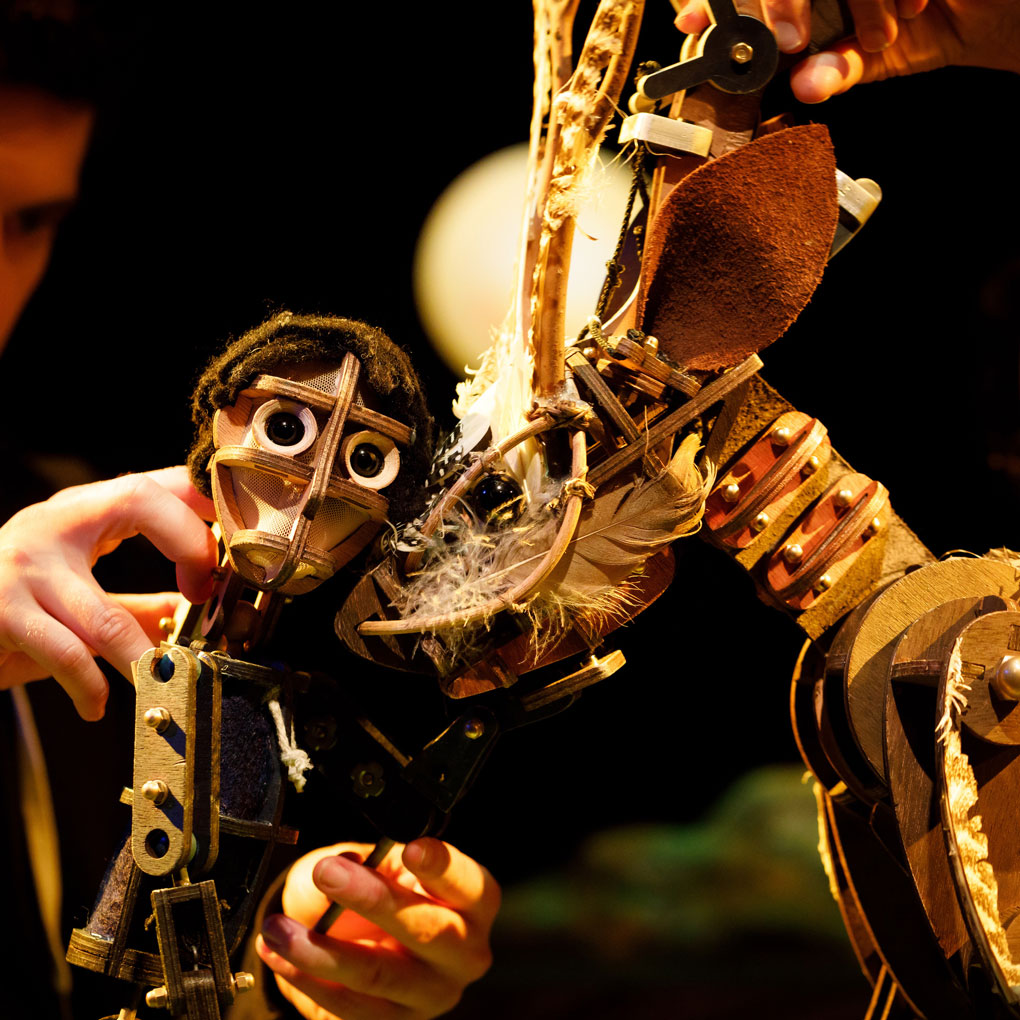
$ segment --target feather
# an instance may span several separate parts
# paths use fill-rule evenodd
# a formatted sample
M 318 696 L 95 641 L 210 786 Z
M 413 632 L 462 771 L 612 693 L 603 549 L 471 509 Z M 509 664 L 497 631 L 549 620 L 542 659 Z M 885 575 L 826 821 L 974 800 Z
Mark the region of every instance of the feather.
M 654 478 L 633 477 L 624 484 L 596 496 L 583 513 L 578 530 L 560 564 L 529 599 L 526 607 L 536 645 L 554 642 L 568 626 L 610 614 L 624 614 L 632 596 L 629 579 L 639 572 L 646 560 L 678 538 L 697 532 L 715 472 L 711 464 L 702 471 L 695 462 L 700 440 L 694 434 L 683 441 L 668 466 Z M 426 566 L 403 588 L 395 605 L 402 618 L 468 612 L 506 593 L 526 577 L 549 548 L 560 522 L 551 510 L 560 483 L 548 483 L 516 526 L 498 531 L 473 518 L 434 536 Z M 452 658 L 476 643 L 490 621 L 452 628 L 442 633 Z
M 582 611 L 589 600 L 619 586 L 642 566 L 646 560 L 676 539 L 696 532 L 699 528 L 705 499 L 714 481 L 714 471 L 710 467 L 704 476 L 694 461 L 700 442 L 696 435 L 689 435 L 681 444 L 668 466 L 656 478 L 631 480 L 615 489 L 597 495 L 584 511 L 577 532 L 564 557 L 542 586 L 539 596 Z M 549 521 L 533 539 L 535 546 L 543 552 L 550 544 L 557 522 Z M 516 564 L 510 576 L 514 582 L 524 576 L 533 564 L 529 562 Z

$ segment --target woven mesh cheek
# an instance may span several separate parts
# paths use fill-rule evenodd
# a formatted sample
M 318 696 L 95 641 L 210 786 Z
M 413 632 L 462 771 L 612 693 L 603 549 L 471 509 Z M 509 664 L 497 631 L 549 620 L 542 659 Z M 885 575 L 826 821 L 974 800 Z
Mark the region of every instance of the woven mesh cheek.
M 230 471 L 236 503 L 245 527 L 281 537 L 287 537 L 296 518 L 303 491 L 302 486 L 290 485 L 281 477 L 250 469 L 233 467 Z M 316 515 L 309 533 L 308 545 L 327 551 L 336 546 L 368 519 L 368 514 L 344 500 L 326 498 Z

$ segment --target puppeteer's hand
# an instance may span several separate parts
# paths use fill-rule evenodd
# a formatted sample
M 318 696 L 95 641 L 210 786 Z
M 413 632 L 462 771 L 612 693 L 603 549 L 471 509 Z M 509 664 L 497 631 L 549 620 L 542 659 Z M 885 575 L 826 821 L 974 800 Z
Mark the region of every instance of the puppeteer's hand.
M 796 98 L 805 103 L 818 103 L 857 84 L 953 65 L 963 65 L 1020 71 L 1020 5 L 1013 0 L 848 0 L 856 35 L 800 62 L 791 72 L 791 84 Z M 763 10 L 783 53 L 798 53 L 809 43 L 811 0 L 762 0 Z M 689 0 L 675 22 L 682 32 L 701 32 L 709 22 L 704 0 Z
M 129 678 L 131 663 L 161 638 L 157 621 L 175 611 L 181 597 L 175 593 L 143 595 L 108 595 L 90 573 L 95 562 L 126 539 L 142 533 L 177 566 L 177 581 L 185 598 L 201 602 L 210 594 L 217 557 L 217 543 L 201 516 L 212 517 L 212 502 L 193 489 L 184 466 L 67 488 L 46 501 L 19 511 L 0 530 L 0 689 L 52 675 L 69 693 L 81 717 L 92 720 L 102 717 L 109 687 L 93 656 L 101 656 Z
M 486 869 L 456 849 L 436 839 L 421 838 L 403 847 L 395 847 L 375 872 L 359 864 L 372 848 L 355 844 L 343 844 L 314 851 L 297 862 L 288 875 L 283 896 L 284 914 L 268 916 L 255 946 L 262 961 L 275 972 L 281 993 L 307 1020 L 426 1020 L 454 1008 L 465 986 L 483 975 L 491 963 L 488 935 L 501 898 L 498 885 Z M 325 936 L 310 930 L 332 901 L 347 908 Z

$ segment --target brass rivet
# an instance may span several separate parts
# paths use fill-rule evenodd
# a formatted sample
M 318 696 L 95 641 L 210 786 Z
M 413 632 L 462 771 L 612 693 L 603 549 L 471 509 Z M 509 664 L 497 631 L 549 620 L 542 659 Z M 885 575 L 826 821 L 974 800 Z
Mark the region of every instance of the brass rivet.
M 239 971 L 233 977 L 236 992 L 241 993 L 246 992 L 254 988 L 255 982 L 254 976 L 250 972 Z
M 805 464 L 802 469 L 802 473 L 806 476 L 810 476 L 817 472 L 820 466 L 820 460 L 816 455 L 812 455 Z
M 866 533 L 868 537 L 875 535 L 882 529 L 882 522 L 880 518 L 876 516 L 871 521 L 868 526 Z
M 471 718 L 465 721 L 463 729 L 464 735 L 471 740 L 475 740 L 481 737 L 485 731 L 485 726 L 483 722 L 476 718 Z
M 169 794 L 169 789 L 166 783 L 161 780 L 149 780 L 144 783 L 141 788 L 141 793 L 144 798 L 149 800 L 158 805 L 162 804 L 166 799 Z
M 820 593 L 828 590 L 832 585 L 832 580 L 829 574 L 823 574 L 818 580 L 815 585 L 815 590 Z
M 740 486 L 736 483 L 730 483 L 723 488 L 722 493 L 722 497 L 724 501 L 731 504 L 737 502 L 740 497 Z
M 597 356 L 597 351 L 595 347 L 590 346 L 583 349 L 582 354 L 589 360 L 594 360 Z
M 173 631 L 175 624 L 174 618 L 171 616 L 161 617 L 158 624 L 158 626 L 161 632 L 168 634 Z
M 650 336 L 645 339 L 644 344 L 645 350 L 654 355 L 656 355 L 659 348 L 659 342 L 657 338 L 653 336 Z
M 144 723 L 158 732 L 163 732 L 169 725 L 171 721 L 171 713 L 164 707 L 155 707 L 146 710 L 143 716 Z
M 730 56 L 735 63 L 742 64 L 748 63 L 753 57 L 754 53 L 753 48 L 745 42 L 737 42 L 731 49 Z
M 853 492 L 849 489 L 840 489 L 835 496 L 835 502 L 836 506 L 843 509 L 847 508 L 851 505 L 853 498 Z
M 803 549 L 799 544 L 791 543 L 784 548 L 782 556 L 788 565 L 796 565 L 802 561 L 804 553 Z
M 763 512 L 756 516 L 751 525 L 752 530 L 756 532 L 762 532 L 767 528 L 770 522 L 770 519 L 767 513 Z
M 776 445 L 782 447 L 787 447 L 793 435 L 792 429 L 786 426 L 774 429 L 770 436 L 771 442 Z
M 160 986 L 147 991 L 145 998 L 146 1003 L 150 1008 L 157 1009 L 166 1008 L 168 1001 L 168 993 L 165 986 Z

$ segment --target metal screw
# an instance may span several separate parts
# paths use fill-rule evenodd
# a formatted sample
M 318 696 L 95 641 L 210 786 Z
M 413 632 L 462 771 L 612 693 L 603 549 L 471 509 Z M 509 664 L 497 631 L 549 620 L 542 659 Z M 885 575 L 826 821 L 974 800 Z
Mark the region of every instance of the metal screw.
M 840 489 L 835 496 L 835 502 L 836 506 L 842 509 L 848 508 L 851 504 L 853 500 L 853 492 L 849 489 Z
M 756 516 L 751 525 L 752 530 L 759 533 L 765 530 L 768 526 L 770 522 L 769 514 L 762 512 Z
M 812 455 L 805 464 L 802 469 L 802 474 L 806 476 L 810 476 L 817 472 L 820 466 L 820 460 L 816 455 Z
M 732 48 L 730 54 L 731 58 L 735 63 L 742 64 L 748 63 L 753 57 L 754 53 L 753 48 L 745 42 L 738 42 Z
M 882 528 L 882 522 L 880 518 L 876 516 L 871 520 L 865 533 L 865 537 L 870 537 L 878 533 Z
M 730 483 L 723 488 L 722 493 L 722 497 L 724 501 L 731 504 L 738 502 L 740 495 L 740 486 L 736 483 Z
M 146 1003 L 150 1008 L 159 1009 L 166 1008 L 168 1003 L 168 992 L 165 986 L 159 986 L 147 992 L 145 998 Z
M 770 437 L 773 444 L 782 447 L 787 447 L 793 435 L 792 429 L 784 426 L 774 429 Z
M 354 793 L 363 798 L 371 798 L 380 796 L 385 788 L 382 766 L 375 762 L 367 764 L 355 766 L 351 774 L 354 786 Z
M 803 548 L 799 544 L 791 543 L 784 548 L 783 553 L 783 557 L 787 564 L 792 565 L 798 564 L 802 561 L 804 554 Z
M 833 584 L 830 574 L 823 574 L 818 580 L 815 585 L 815 590 L 820 593 L 828 590 Z
M 171 722 L 171 713 L 164 707 L 153 707 L 145 711 L 143 718 L 145 724 L 159 732 L 165 731 Z
M 471 740 L 475 740 L 481 737 L 485 731 L 485 726 L 483 722 L 476 718 L 471 718 L 465 721 L 463 729 L 464 735 Z
M 144 783 L 141 788 L 141 793 L 144 798 L 149 800 L 158 806 L 164 802 L 169 795 L 169 789 L 166 783 L 161 780 L 149 780 Z

